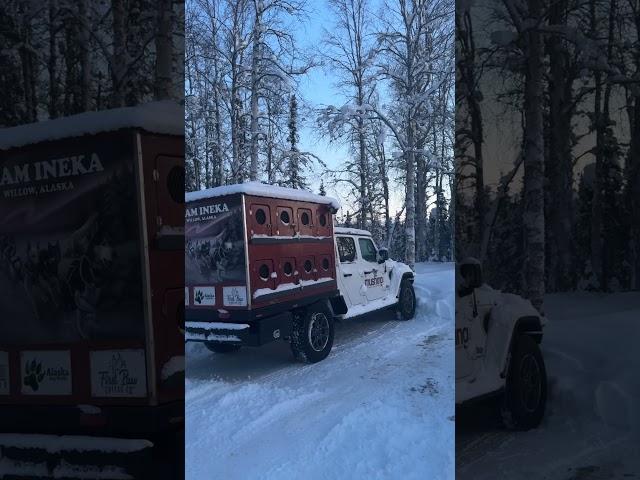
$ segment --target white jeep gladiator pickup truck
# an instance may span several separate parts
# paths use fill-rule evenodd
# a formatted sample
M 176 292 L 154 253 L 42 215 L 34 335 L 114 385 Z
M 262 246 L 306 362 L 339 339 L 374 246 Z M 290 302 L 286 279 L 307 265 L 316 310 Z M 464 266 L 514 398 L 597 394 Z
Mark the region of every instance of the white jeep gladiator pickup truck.
M 543 418 L 547 393 L 547 382 L 545 366 L 539 346 L 542 340 L 545 319 L 532 305 L 529 301 L 517 295 L 500 292 L 483 283 L 481 265 L 477 260 L 470 258 L 459 263 L 456 275 L 456 325 L 455 340 L 456 362 L 456 405 L 491 396 L 498 398 L 501 415 L 506 428 L 525 430 L 538 426 Z

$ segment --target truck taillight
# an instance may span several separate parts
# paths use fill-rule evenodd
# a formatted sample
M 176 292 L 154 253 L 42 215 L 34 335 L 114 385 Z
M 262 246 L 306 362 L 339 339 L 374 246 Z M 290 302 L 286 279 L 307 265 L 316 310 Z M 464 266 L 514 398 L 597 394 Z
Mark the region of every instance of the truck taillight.
M 185 308 L 184 304 L 179 304 L 177 308 L 176 317 L 180 331 L 184 334 L 185 324 Z

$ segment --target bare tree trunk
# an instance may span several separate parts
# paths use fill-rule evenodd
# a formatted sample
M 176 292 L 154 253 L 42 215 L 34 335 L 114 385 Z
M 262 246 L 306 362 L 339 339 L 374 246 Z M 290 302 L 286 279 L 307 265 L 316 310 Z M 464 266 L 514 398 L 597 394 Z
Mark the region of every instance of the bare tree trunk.
M 380 160 L 379 162 L 380 176 L 382 184 L 382 188 L 384 205 L 385 227 L 385 244 L 387 248 L 390 248 L 391 233 L 392 227 L 389 202 L 389 189 L 388 176 L 384 146 L 385 145 L 380 145 Z
M 627 93 L 627 109 L 629 122 L 630 140 L 629 156 L 625 171 L 627 190 L 627 198 L 630 215 L 629 224 L 630 226 L 628 252 L 630 268 L 630 289 L 635 290 L 640 290 L 640 92 L 632 90 Z M 640 38 L 640 6 L 639 4 L 633 19 L 635 28 L 636 38 Z M 634 60 L 636 71 L 640 70 L 640 44 L 636 44 L 634 55 Z
M 359 176 L 360 180 L 359 187 L 359 215 L 358 213 L 359 223 L 358 228 L 367 229 L 366 219 L 367 213 L 367 196 L 366 192 L 367 178 L 366 174 L 367 168 L 366 146 L 365 142 L 364 125 L 364 120 L 360 117 L 358 117 L 357 124 L 358 132 L 357 132 L 359 151 Z M 362 95 L 362 86 L 358 85 L 358 106 L 362 106 L 363 102 Z
M 427 167 L 424 154 L 421 153 L 416 155 L 416 196 L 415 215 L 416 261 L 424 261 L 428 257 L 427 234 L 427 220 L 428 216 L 427 205 Z M 417 150 L 422 150 L 425 142 L 423 141 L 416 146 Z M 436 133 L 434 128 L 434 144 Z
M 57 0 L 49 0 L 49 57 L 48 64 L 49 86 L 49 117 L 53 119 L 58 117 L 59 88 L 57 70 L 58 57 L 57 40 L 57 15 L 58 11 Z
M 594 119 L 596 134 L 595 159 L 595 174 L 591 210 L 591 264 L 597 285 L 598 290 L 604 288 L 602 249 L 602 181 L 604 137 L 605 120 L 602 108 L 603 88 L 601 72 L 595 71 Z M 596 2 L 593 0 L 590 3 L 591 25 L 593 35 L 597 35 L 597 26 L 598 20 L 596 12 Z
M 251 133 L 250 148 L 250 180 L 256 181 L 258 176 L 258 151 L 259 129 L 259 107 L 258 103 L 259 99 L 259 75 L 262 35 L 262 26 L 261 21 L 263 12 L 262 2 L 254 0 L 255 10 L 255 21 L 253 31 L 252 62 L 251 63 L 251 91 L 250 106 L 251 112 L 250 129 Z
M 573 80 L 570 76 L 567 54 L 561 37 L 554 35 L 548 39 L 550 61 L 549 100 L 549 140 L 548 157 L 545 167 L 545 174 L 549 187 L 545 202 L 545 214 L 547 218 L 547 258 L 548 288 L 552 291 L 565 291 L 574 284 L 571 278 L 571 241 L 573 190 L 573 167 L 571 138 L 573 111 L 572 104 L 573 100 L 572 93 Z M 557 26 L 566 26 L 567 0 L 561 0 L 551 6 L 550 23 Z
M 125 94 L 124 90 L 125 84 L 125 74 L 127 62 L 126 53 L 125 23 L 124 19 L 126 12 L 124 0 L 112 0 L 111 5 L 113 37 L 112 78 L 112 86 L 111 107 L 120 107 L 124 105 Z
M 629 191 L 628 196 L 630 200 L 630 231 L 629 260 L 631 267 L 631 277 L 630 288 L 633 290 L 640 290 L 640 95 L 636 94 L 633 101 L 632 114 L 633 121 L 631 125 L 631 144 L 629 157 L 629 161 L 627 167 L 627 183 Z M 640 14 L 638 17 L 638 32 L 640 32 Z M 640 62 L 640 50 L 637 55 Z
M 173 0 L 159 0 L 157 3 L 158 16 L 157 21 L 157 31 L 155 37 L 156 60 L 155 77 L 155 100 L 163 100 L 171 98 L 172 86 L 172 54 L 173 50 L 172 35 Z
M 416 211 L 415 204 L 415 143 L 413 122 L 410 118 L 407 128 L 407 143 L 408 151 L 406 155 L 406 217 L 405 226 L 406 232 L 405 261 L 414 270 L 415 264 L 416 243 L 415 234 L 415 215 Z
M 543 311 L 543 302 L 545 290 L 545 229 L 544 206 L 544 147 L 543 124 L 543 95 L 542 82 L 543 72 L 541 35 L 536 29 L 530 29 L 526 34 L 527 41 L 526 48 L 527 52 L 525 84 L 525 96 L 524 169 L 524 226 L 526 247 L 524 268 L 525 280 L 524 290 L 527 297 L 538 310 Z M 529 0 L 529 16 L 536 21 L 542 18 L 542 7 L 541 0 Z
M 24 100 L 25 110 L 24 123 L 29 123 L 37 121 L 37 103 L 36 72 L 31 43 L 32 30 L 31 19 L 32 18 L 31 3 L 26 3 L 21 25 L 22 35 L 22 44 L 19 48 L 19 53 L 22 69 Z
M 87 111 L 91 109 L 91 101 L 90 97 L 92 76 L 92 69 L 90 51 L 90 34 L 86 26 L 91 24 L 91 20 L 88 0 L 78 0 L 78 13 L 80 18 L 81 24 L 79 35 L 81 43 L 81 49 L 80 66 L 81 70 L 80 101 L 82 111 Z
M 456 22 L 460 55 L 456 57 L 460 84 L 465 87 L 461 90 L 467 108 L 469 112 L 469 134 L 473 149 L 474 182 L 475 190 L 474 204 L 476 213 L 476 222 L 477 228 L 476 237 L 479 244 L 478 256 L 482 262 L 486 256 L 490 233 L 487 223 L 488 208 L 485 196 L 483 152 L 483 122 L 482 113 L 478 97 L 476 93 L 478 80 L 476 72 L 476 55 L 472 20 L 470 12 L 466 10 L 461 16 L 456 16 Z

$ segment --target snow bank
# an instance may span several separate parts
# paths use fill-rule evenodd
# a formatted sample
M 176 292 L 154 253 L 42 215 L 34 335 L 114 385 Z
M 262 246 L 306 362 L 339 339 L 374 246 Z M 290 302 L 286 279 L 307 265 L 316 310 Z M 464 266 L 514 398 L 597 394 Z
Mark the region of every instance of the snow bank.
M 184 372 L 185 366 L 185 361 L 184 356 L 174 356 L 162 366 L 161 377 L 163 381 L 180 372 Z
M 61 118 L 28 124 L 0 130 L 0 151 L 13 148 L 66 138 L 78 137 L 130 128 L 137 128 L 154 133 L 184 136 L 184 106 L 172 101 L 160 101 L 149 103 L 134 107 L 128 107 L 92 112 L 88 112 Z
M 240 193 L 262 197 L 275 198 L 324 204 L 330 205 L 337 210 L 341 207 L 339 201 L 331 197 L 319 195 L 313 193 L 305 190 L 294 189 L 256 182 L 247 182 L 240 184 L 228 185 L 197 191 L 186 193 L 186 201 L 189 202 L 204 199 Z

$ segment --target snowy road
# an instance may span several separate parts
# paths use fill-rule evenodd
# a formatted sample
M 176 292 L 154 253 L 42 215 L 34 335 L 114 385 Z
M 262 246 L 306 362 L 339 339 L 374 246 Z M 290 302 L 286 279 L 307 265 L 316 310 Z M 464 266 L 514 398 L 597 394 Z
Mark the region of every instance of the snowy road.
M 454 478 L 454 370 L 453 325 L 454 305 L 453 264 L 418 264 L 415 286 L 418 302 L 416 318 L 407 322 L 399 321 L 388 311 L 337 324 L 333 351 L 327 359 L 315 365 L 294 364 L 288 345 L 281 342 L 254 349 L 247 348 L 229 357 L 210 353 L 200 345 L 188 344 L 187 352 L 186 407 L 186 459 L 188 479 L 395 479 Z
M 518 479 L 583 480 L 616 478 L 640 478 L 640 356 L 638 352 L 638 339 L 640 332 L 640 293 L 598 294 L 576 293 L 548 295 L 545 300 L 545 308 L 549 319 L 543 342 L 543 351 L 549 379 L 549 395 L 546 415 L 540 428 L 522 433 L 507 432 L 497 427 L 490 403 L 461 409 L 457 414 L 456 443 L 457 478 L 489 479 L 502 478 Z

